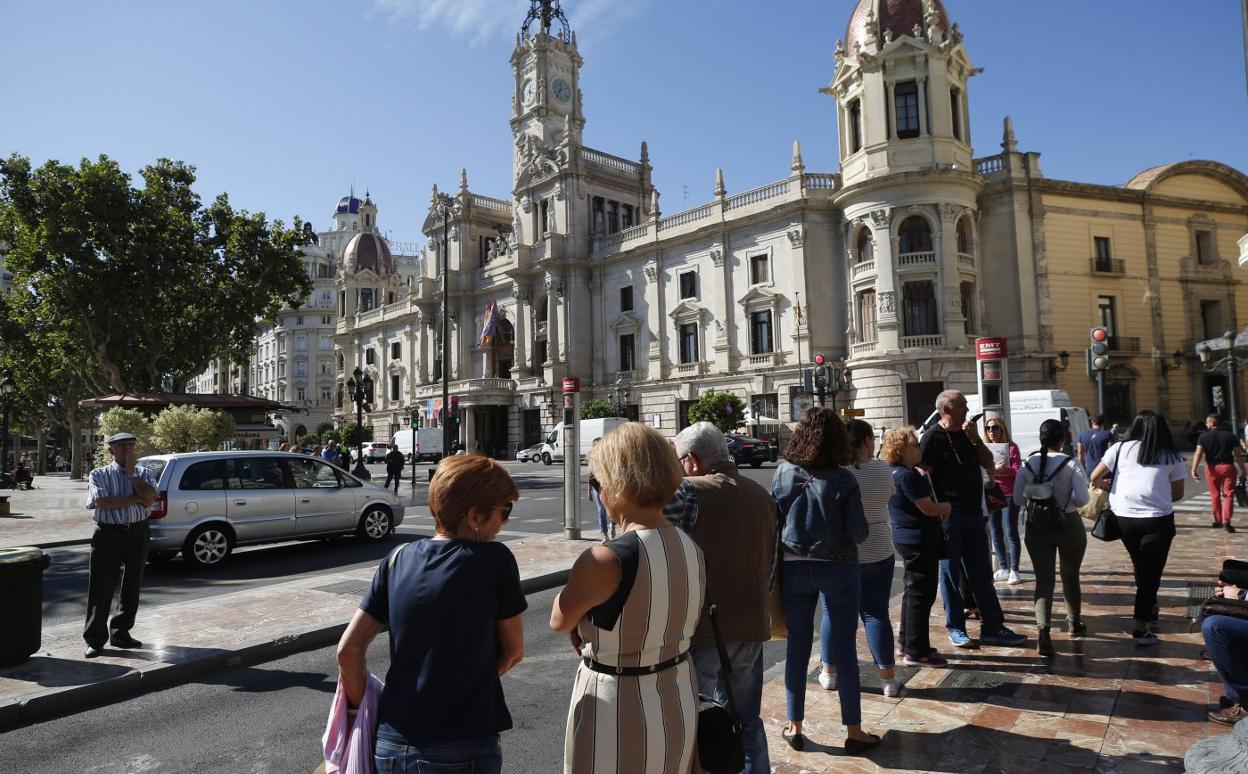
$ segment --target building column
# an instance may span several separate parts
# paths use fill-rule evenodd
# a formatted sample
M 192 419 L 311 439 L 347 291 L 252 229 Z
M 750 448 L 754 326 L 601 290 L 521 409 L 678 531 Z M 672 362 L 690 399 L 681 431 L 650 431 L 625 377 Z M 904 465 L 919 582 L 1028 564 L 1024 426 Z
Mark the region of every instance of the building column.
M 561 342 L 558 311 L 559 301 L 555 291 L 556 281 L 548 275 L 545 282 L 545 291 L 547 299 L 547 363 L 558 363 L 560 359 L 560 350 Z
M 956 227 L 957 219 L 963 208 L 953 204 L 943 203 L 938 206 L 940 221 L 940 230 L 938 238 L 938 253 L 942 291 L 941 300 L 941 330 L 944 334 L 946 347 L 955 347 L 964 342 L 966 336 L 965 329 L 966 314 L 961 305 L 961 276 L 958 261 Z
M 646 264 L 644 268 L 645 280 L 644 293 L 647 311 L 648 336 L 647 347 L 647 379 L 651 381 L 663 379 L 663 354 L 666 325 L 663 308 L 661 273 L 657 261 L 653 261 Z
M 891 232 L 891 208 L 879 208 L 868 213 L 873 240 L 873 248 L 876 271 L 876 295 L 877 305 L 876 326 L 878 351 L 891 351 L 900 349 L 901 324 L 899 316 L 901 303 L 900 290 L 897 286 L 895 271 L 895 246 Z
M 734 335 L 734 321 L 732 276 L 727 244 L 722 244 L 712 248 L 711 256 L 715 269 L 712 286 L 712 297 L 710 307 L 717 318 L 711 350 L 712 373 L 726 373 L 731 370 L 732 350 L 732 342 L 737 339 Z M 739 353 L 745 356 L 748 352 L 748 345 L 744 345 Z
M 512 323 L 514 328 L 513 371 L 513 378 L 518 379 L 527 378 L 530 374 L 528 344 L 529 339 L 528 312 L 529 295 L 527 290 L 521 290 L 520 285 L 513 285 L 513 297 L 515 301 Z
M 893 138 L 894 115 L 896 105 L 894 95 L 894 83 L 890 81 L 886 83 L 886 108 L 883 116 L 885 129 L 885 140 Z
M 927 81 L 926 77 L 919 77 L 916 82 L 919 100 L 920 101 L 918 114 L 919 124 L 919 132 L 920 136 L 928 136 L 927 117 L 927 113 L 929 109 L 927 90 Z
M 430 380 L 430 370 L 432 335 L 432 329 L 427 318 L 422 314 L 417 317 L 416 333 L 417 343 L 419 347 L 418 370 L 418 381 L 420 385 L 428 384 Z
M 463 418 L 461 441 L 468 451 L 472 451 L 475 438 L 475 407 L 462 407 Z

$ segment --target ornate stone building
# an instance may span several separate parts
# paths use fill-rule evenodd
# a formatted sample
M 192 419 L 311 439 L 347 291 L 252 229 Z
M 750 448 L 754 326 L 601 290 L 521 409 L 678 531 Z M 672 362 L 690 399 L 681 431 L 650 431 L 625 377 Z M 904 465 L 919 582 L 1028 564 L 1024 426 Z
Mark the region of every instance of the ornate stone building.
M 795 141 L 788 170 L 769 185 L 734 194 L 719 170 L 705 204 L 673 214 L 662 213 L 645 142 L 634 160 L 586 146 L 581 52 L 556 1 L 534 0 L 510 58 L 514 81 L 512 191 L 497 199 L 471 191 L 465 172 L 454 194 L 434 192 L 423 228 L 429 244 L 412 283 L 403 283 L 386 269 L 339 263 L 338 389 L 357 365 L 370 373 L 379 390 L 367 420 L 385 437 L 414 410 L 423 424 L 435 424 L 441 409 L 440 370 L 447 367 L 464 442 L 494 451 L 535 443 L 552 424 L 561 376 L 580 376 L 586 396 L 621 400 L 630 415 L 672 434 L 685 425 L 688 406 L 707 388 L 734 390 L 753 408 L 757 434 L 784 437 L 808 399 L 799 386 L 799 369 L 817 351 L 852 368 L 852 387 L 841 396 L 882 425 L 923 419 L 942 388 L 975 389 L 973 338 L 982 334 L 1008 338 L 1014 389 L 1064 387 L 1082 404 L 1095 408 L 1081 358 L 1089 327 L 1109 321 L 1115 335 L 1115 415 L 1154 405 L 1177 414 L 1203 410 L 1193 343 L 1220 324 L 1238 329 L 1236 309 L 1248 299 L 1230 261 L 1248 224 L 1248 178 L 1225 165 L 1193 161 L 1147 171 L 1120 188 L 1049 180 L 1039 172 L 1039 153 L 1021 152 L 1007 117 L 999 154 L 975 159 L 970 132 L 972 60 L 940 0 L 859 0 L 834 51 L 835 67 L 824 93 L 836 100 L 842 164 L 837 172 L 808 171 Z M 451 359 L 441 360 L 442 281 L 448 282 Z M 1118 317 L 1108 317 L 1102 296 L 1116 299 Z M 335 418 L 344 422 L 353 409 L 341 401 Z M 832 127 L 793 127 L 793 132 L 832 131 Z

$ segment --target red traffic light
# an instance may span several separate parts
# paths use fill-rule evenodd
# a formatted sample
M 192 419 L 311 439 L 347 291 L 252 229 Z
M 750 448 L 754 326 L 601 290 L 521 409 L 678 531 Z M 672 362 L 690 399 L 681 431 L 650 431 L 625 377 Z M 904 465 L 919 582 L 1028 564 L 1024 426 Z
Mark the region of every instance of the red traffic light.
M 825 357 L 821 354 L 816 354 L 814 360 L 817 365 L 823 365 L 825 362 Z
M 1109 339 L 1109 334 L 1107 329 L 1103 327 L 1097 327 L 1091 330 L 1091 339 L 1095 342 L 1105 342 Z

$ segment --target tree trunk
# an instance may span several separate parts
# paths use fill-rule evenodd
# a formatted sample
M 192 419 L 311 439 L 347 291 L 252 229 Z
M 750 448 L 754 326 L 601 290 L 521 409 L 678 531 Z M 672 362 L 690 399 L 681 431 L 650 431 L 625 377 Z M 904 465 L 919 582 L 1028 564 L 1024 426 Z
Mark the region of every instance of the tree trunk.
M 76 415 L 76 412 L 71 409 L 69 418 L 70 430 L 71 480 L 81 480 L 84 474 L 82 447 L 82 424 Z
M 35 467 L 34 474 L 39 475 L 45 475 L 46 471 L 47 443 L 47 430 L 40 428 L 36 433 L 37 446 Z

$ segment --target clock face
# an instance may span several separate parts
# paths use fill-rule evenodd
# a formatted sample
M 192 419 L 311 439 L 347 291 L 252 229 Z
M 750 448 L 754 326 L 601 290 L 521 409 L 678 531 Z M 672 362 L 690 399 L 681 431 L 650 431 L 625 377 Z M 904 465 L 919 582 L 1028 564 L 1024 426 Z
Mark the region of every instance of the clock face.
M 572 91 L 570 85 L 565 80 L 557 79 L 552 82 L 552 90 L 553 94 L 558 101 L 566 103 L 570 101 L 572 95 Z
M 535 93 L 535 86 L 534 81 L 530 78 L 523 82 L 521 94 L 522 100 L 525 104 L 530 104 L 534 101 Z

